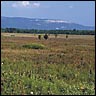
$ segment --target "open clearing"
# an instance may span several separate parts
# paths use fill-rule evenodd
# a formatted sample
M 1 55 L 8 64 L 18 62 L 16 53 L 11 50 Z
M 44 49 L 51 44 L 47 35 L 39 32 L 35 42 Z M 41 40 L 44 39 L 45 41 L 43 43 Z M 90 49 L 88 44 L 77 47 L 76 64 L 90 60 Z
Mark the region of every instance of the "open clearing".
M 48 40 L 43 40 L 43 35 L 41 40 L 38 39 L 38 35 L 37 34 L 33 34 L 13 33 L 1 33 L 1 94 L 4 95 L 31 95 L 29 94 L 38 95 L 88 95 L 95 95 L 95 40 L 94 35 L 68 35 L 68 37 L 66 40 L 66 35 L 58 35 L 56 39 L 54 35 L 50 35 Z M 28 45 L 33 44 L 31 43 L 42 44 L 47 47 L 44 49 L 30 49 L 22 47 L 23 45 L 30 44 Z

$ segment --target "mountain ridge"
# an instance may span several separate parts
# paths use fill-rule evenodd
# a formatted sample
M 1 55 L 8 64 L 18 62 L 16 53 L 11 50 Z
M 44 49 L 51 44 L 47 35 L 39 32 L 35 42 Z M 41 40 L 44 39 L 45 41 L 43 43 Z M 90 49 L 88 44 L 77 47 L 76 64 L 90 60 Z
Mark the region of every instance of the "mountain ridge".
M 71 30 L 75 29 L 80 30 L 95 30 L 95 27 L 93 26 L 86 26 L 79 24 L 67 21 L 66 21 L 59 19 L 48 19 L 34 18 L 19 17 L 9 17 L 1 16 L 1 28 L 13 28 L 28 29 L 32 29 L 47 30 Z

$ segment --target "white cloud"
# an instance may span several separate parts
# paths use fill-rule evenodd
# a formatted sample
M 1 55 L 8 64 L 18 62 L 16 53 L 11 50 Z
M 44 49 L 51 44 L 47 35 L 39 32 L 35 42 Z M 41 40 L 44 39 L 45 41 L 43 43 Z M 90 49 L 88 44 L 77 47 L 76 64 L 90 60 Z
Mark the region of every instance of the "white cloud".
M 21 5 L 25 7 L 30 5 L 29 1 L 21 1 Z
M 40 3 L 33 3 L 32 6 L 35 7 L 40 7 Z
M 40 3 L 36 2 L 33 3 L 32 1 L 19 1 L 14 3 L 13 2 L 12 7 L 32 7 L 36 8 L 40 7 Z
M 57 27 L 56 29 L 58 30 L 60 28 Z
M 11 7 L 26 7 L 30 6 L 30 2 L 28 1 L 17 1 L 11 5 L 13 6 Z

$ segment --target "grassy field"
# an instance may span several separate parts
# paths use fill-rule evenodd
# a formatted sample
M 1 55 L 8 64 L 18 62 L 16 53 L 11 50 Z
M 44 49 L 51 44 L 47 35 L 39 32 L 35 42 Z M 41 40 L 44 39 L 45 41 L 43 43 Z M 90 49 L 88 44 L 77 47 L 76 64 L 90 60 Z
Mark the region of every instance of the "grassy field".
M 9 33 L 1 33 L 1 94 L 4 95 L 94 95 L 95 93 L 95 40 L 94 36 L 90 35 L 71 35 L 67 38 L 67 40 L 65 35 L 59 35 L 56 39 L 54 35 L 50 35 L 48 40 L 44 40 L 43 37 L 40 41 L 38 38 L 38 35 L 34 34 Z M 39 47 L 42 45 L 44 48 Z M 27 44 L 27 47 L 23 47 L 26 46 Z M 32 47 L 35 46 L 37 47 Z

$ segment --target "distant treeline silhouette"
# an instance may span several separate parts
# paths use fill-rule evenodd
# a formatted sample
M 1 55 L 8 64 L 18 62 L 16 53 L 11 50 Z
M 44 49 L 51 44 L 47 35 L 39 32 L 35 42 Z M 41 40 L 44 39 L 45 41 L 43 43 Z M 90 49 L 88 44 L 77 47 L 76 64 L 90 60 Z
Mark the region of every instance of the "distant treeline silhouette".
M 95 35 L 95 30 L 75 30 L 77 29 L 69 30 L 43 30 L 29 29 L 24 29 L 10 28 L 1 28 L 1 32 L 5 32 L 14 33 L 26 33 L 39 34 L 67 34 L 80 35 Z

